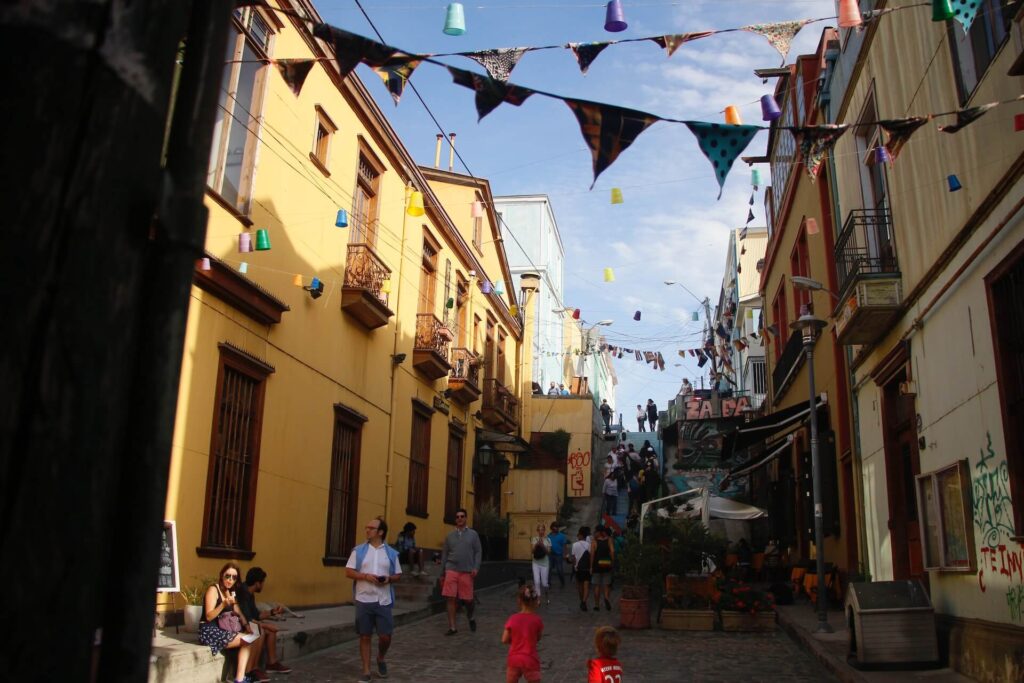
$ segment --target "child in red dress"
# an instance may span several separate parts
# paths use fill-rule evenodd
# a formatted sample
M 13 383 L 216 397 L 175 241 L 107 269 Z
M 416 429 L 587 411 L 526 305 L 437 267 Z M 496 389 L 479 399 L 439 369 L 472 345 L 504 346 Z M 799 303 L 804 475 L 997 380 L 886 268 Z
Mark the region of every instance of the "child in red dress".
M 603 626 L 596 629 L 594 643 L 599 657 L 588 660 L 588 676 L 587 683 L 622 683 L 622 668 L 620 662 L 616 658 L 617 650 L 621 640 L 620 636 L 612 626 Z
M 532 586 L 521 587 L 516 598 L 521 611 L 513 615 L 506 622 L 502 636 L 501 642 L 510 645 L 507 661 L 506 683 L 518 683 L 521 677 L 529 683 L 534 683 L 541 680 L 539 655 L 536 647 L 542 635 L 543 625 L 541 618 L 534 613 L 539 604 L 540 596 Z

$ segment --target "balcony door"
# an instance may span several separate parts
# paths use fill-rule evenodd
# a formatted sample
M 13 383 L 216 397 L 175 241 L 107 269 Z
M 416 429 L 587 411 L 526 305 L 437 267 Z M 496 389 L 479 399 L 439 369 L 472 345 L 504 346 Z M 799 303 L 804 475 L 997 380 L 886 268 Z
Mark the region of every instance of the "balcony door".
M 418 312 L 433 314 L 435 310 L 435 306 L 437 271 L 437 264 L 439 245 L 425 231 L 422 250 L 422 259 L 420 275 Z
M 886 167 L 884 163 L 876 163 L 876 149 L 883 145 L 882 129 L 876 125 L 858 127 L 856 139 L 857 149 L 860 161 L 860 182 L 862 198 L 862 206 L 866 213 L 862 247 L 867 251 L 866 256 L 874 263 L 890 263 L 894 257 L 892 250 L 893 242 L 889 233 L 891 222 L 881 218 L 888 213 L 890 205 L 887 188 Z M 865 107 L 860 121 L 865 122 L 878 121 L 873 95 Z

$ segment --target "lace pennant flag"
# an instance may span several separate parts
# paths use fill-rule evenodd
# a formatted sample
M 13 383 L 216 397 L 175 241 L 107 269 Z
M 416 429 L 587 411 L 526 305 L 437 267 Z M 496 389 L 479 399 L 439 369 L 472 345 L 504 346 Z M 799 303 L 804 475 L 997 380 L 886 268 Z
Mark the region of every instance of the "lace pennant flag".
M 779 52 L 785 62 L 792 42 L 797 33 L 812 20 L 798 20 L 794 21 L 748 25 L 740 29 L 761 35 L 767 39 L 771 46 Z
M 962 26 L 965 33 L 969 31 L 972 24 L 977 14 L 979 7 L 982 3 L 981 0 L 952 0 L 952 5 L 954 13 L 954 17 Z
M 569 43 L 568 46 L 571 49 L 575 56 L 582 74 L 586 74 L 589 67 L 597 57 L 611 42 L 598 42 L 596 43 Z
M 279 71 L 283 79 L 297 98 L 300 93 L 304 82 L 317 60 L 313 59 L 278 59 L 273 60 Z
M 755 218 L 754 211 L 753 213 L 752 209 L 748 209 L 748 216 L 746 222 L 747 227 Z
M 801 158 L 806 170 L 812 181 L 816 180 L 824 158 L 844 132 L 850 127 L 846 124 L 826 124 L 802 128 L 795 131 L 799 140 Z
M 638 111 L 609 105 L 565 98 L 564 101 L 575 114 L 585 141 L 592 152 L 593 162 L 594 182 L 592 188 L 599 175 L 613 163 L 621 153 L 627 149 L 644 130 L 661 119 L 653 115 Z
M 422 60 L 413 56 L 403 54 L 393 58 L 385 65 L 373 69 L 382 78 L 397 107 L 404 91 L 405 86 L 412 74 Z
M 904 119 L 886 120 L 879 121 L 879 125 L 889 134 L 885 146 L 894 162 L 896 160 L 903 146 L 915 132 L 929 120 L 931 116 L 923 116 Z
M 718 197 L 720 199 L 726 178 L 735 160 L 745 149 L 761 128 L 757 126 L 736 125 L 691 121 L 686 121 L 685 124 L 696 137 L 701 150 L 712 164 L 720 189 Z
M 999 103 L 995 102 L 961 110 L 956 113 L 956 123 L 937 127 L 939 131 L 952 134 L 958 132 L 980 118 L 991 109 L 995 107 Z
M 530 48 L 500 48 L 462 54 L 482 65 L 493 79 L 503 82 L 507 81 L 522 56 Z
M 685 43 L 712 35 L 717 32 L 713 31 L 704 31 L 702 32 L 697 32 L 659 36 L 650 38 L 654 42 L 667 51 L 667 56 L 671 57 L 678 48 Z
M 314 36 L 331 44 L 334 49 L 337 63 L 342 78 L 350 74 L 360 62 L 364 63 L 372 67 L 378 67 L 387 63 L 395 55 L 402 52 L 397 48 L 391 47 L 327 24 L 319 24 L 313 29 Z
M 454 83 L 476 91 L 475 102 L 479 121 L 502 103 L 508 103 L 519 107 L 534 91 L 527 88 L 506 83 L 471 72 L 449 66 L 448 69 L 452 76 Z

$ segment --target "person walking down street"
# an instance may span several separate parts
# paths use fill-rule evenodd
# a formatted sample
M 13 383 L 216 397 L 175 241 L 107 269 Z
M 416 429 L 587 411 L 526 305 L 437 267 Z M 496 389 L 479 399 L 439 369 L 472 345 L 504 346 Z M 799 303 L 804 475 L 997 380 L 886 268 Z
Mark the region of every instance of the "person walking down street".
M 540 661 L 536 646 L 543 634 L 543 621 L 535 612 L 540 600 L 540 594 L 532 587 L 527 585 L 520 588 L 517 595 L 517 601 L 520 611 L 509 617 L 505 624 L 501 642 L 510 646 L 507 658 L 506 683 L 517 683 L 522 679 L 530 683 L 541 681 Z
M 424 567 L 424 550 L 417 547 L 415 536 L 416 526 L 413 522 L 406 522 L 398 536 L 396 546 L 399 553 L 400 562 L 409 564 L 411 568 L 410 573 L 414 576 L 426 574 Z
M 637 414 L 636 416 L 638 424 L 638 432 L 646 432 L 645 424 L 647 415 L 645 410 L 642 405 L 638 404 L 637 407 Z
M 553 381 L 551 381 L 547 393 L 547 395 L 551 396 L 555 396 L 559 395 L 559 391 L 556 383 Z
M 594 610 L 599 612 L 602 595 L 606 610 L 611 611 L 610 594 L 610 585 L 615 554 L 614 548 L 607 529 L 604 525 L 598 525 L 595 530 L 595 538 L 591 541 L 590 554 L 590 568 L 594 599 Z
M 588 611 L 587 604 L 589 596 L 591 575 L 590 570 L 590 541 L 587 537 L 591 534 L 589 527 L 583 526 L 578 530 L 577 539 L 571 548 L 574 576 L 580 601 L 580 611 Z
M 604 434 L 610 434 L 610 426 L 612 414 L 612 407 L 608 404 L 606 399 L 603 399 L 599 408 L 602 419 L 604 423 Z
M 236 598 L 236 588 L 240 578 L 240 568 L 233 562 L 228 562 L 221 569 L 217 583 L 208 587 L 204 596 L 204 602 L 198 629 L 198 639 L 201 644 L 209 647 L 212 653 L 216 654 L 228 649 L 238 649 L 234 680 L 238 683 L 243 683 L 254 680 L 248 674 L 253 672 L 258 660 L 259 650 L 262 644 L 260 639 L 247 641 L 245 636 L 250 635 L 250 629 Z M 257 672 L 257 678 L 262 681 L 270 679 Z
M 266 641 L 263 650 L 266 654 L 267 665 L 265 671 L 273 673 L 285 674 L 290 673 L 293 669 L 282 664 L 277 657 L 277 635 L 280 628 L 269 620 L 283 613 L 285 609 L 279 605 L 268 610 L 259 610 L 256 604 L 255 596 L 263 591 L 266 584 L 267 574 L 261 567 L 251 567 L 247 572 L 244 583 L 239 584 L 237 594 L 238 602 L 244 616 L 249 622 L 258 624 Z
M 550 574 L 558 577 L 561 589 L 565 587 L 565 578 L 564 573 L 565 559 L 567 552 L 566 546 L 568 541 L 566 536 L 557 522 L 553 522 L 550 527 L 551 531 L 547 536 L 551 544 L 551 553 L 549 557 L 550 563 Z
M 539 600 L 549 588 L 549 558 L 552 548 L 551 542 L 545 533 L 546 529 L 544 523 L 540 523 L 535 527 L 536 535 L 531 538 L 532 567 L 534 584 Z M 546 603 L 550 604 L 549 596 Z
M 441 593 L 447 602 L 448 630 L 445 635 L 451 636 L 457 634 L 456 621 L 456 612 L 459 601 L 465 608 L 470 630 L 476 632 L 476 622 L 474 618 L 474 580 L 479 571 L 482 558 L 482 550 L 480 540 L 476 531 L 467 527 L 468 515 L 464 508 L 458 508 L 455 517 L 455 530 L 449 533 L 443 545 L 441 563 L 444 573 Z
M 588 674 L 587 683 L 622 683 L 622 670 L 621 663 L 616 657 L 621 638 L 616 629 L 610 626 L 602 626 L 596 629 L 594 643 L 598 657 L 588 660 Z
M 651 432 L 656 432 L 656 424 L 658 420 L 658 410 L 656 405 L 652 399 L 648 399 L 646 407 L 647 419 Z
M 377 632 L 378 640 L 377 667 L 380 677 L 387 677 L 388 673 L 385 656 L 390 646 L 394 629 L 393 613 L 394 595 L 393 584 L 401 579 L 401 566 L 397 551 L 385 542 L 388 526 L 385 520 L 378 516 L 367 523 L 365 530 L 366 541 L 353 549 L 346 565 L 346 576 L 354 582 L 353 593 L 355 608 L 355 628 L 358 635 L 362 669 L 359 683 L 371 683 L 370 658 L 373 632 Z
M 618 494 L 617 469 L 614 469 L 606 474 L 603 485 L 604 507 L 604 513 L 610 516 L 614 516 L 616 514 L 618 502 Z

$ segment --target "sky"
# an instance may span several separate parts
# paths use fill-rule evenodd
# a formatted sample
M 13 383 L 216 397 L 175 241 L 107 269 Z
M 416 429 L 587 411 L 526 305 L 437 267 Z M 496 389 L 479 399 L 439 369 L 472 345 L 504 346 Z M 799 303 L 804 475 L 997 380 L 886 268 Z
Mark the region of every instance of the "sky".
M 717 302 L 724 270 L 729 230 L 745 225 L 751 189 L 749 168 L 737 159 L 720 198 L 711 166 L 684 125 L 659 122 L 650 127 L 601 175 L 591 191 L 592 161 L 573 114 L 563 102 L 534 95 L 518 108 L 503 104 L 478 123 L 472 91 L 453 84 L 445 68 L 423 63 L 410 78 L 446 134 L 453 131 L 465 166 L 456 159 L 455 171 L 489 179 L 494 195 L 548 194 L 565 248 L 565 306 L 580 308 L 584 321 L 615 320 L 603 329 L 609 344 L 664 354 L 665 372 L 628 357 L 612 361 L 619 381 L 615 401 L 627 424 L 631 423 L 630 407 L 652 398 L 663 410 L 686 376 L 699 388 L 702 373 L 693 357 L 679 358 L 677 350 L 699 346 L 704 317 L 691 321 L 699 302 L 681 287 L 664 285 L 665 280 L 679 281 L 700 298 Z M 442 33 L 447 2 L 440 0 L 362 0 L 362 5 L 386 43 L 411 52 L 438 53 L 645 37 L 836 15 L 833 0 L 623 0 L 627 29 L 617 34 L 604 31 L 605 3 L 594 0 L 482 0 L 464 3 L 467 33 L 456 38 Z M 774 80 L 764 84 L 752 70 L 780 66 L 780 55 L 762 36 L 736 31 L 683 44 L 671 58 L 650 40 L 609 46 L 582 75 L 571 50 L 530 51 L 521 58 L 509 82 L 566 96 L 626 107 L 678 119 L 722 122 L 724 106 L 737 105 L 744 123 L 761 124 L 759 96 L 773 92 Z M 357 71 L 418 163 L 433 165 L 437 126 L 410 88 L 396 107 L 380 80 L 366 66 Z M 377 38 L 354 0 L 314 0 L 325 21 L 361 35 Z M 836 24 L 833 20 L 806 25 L 795 38 L 786 62 L 814 51 L 824 27 Z M 484 73 L 483 67 L 463 56 L 438 59 L 459 68 Z M 748 156 L 763 155 L 768 136 L 761 132 L 743 153 Z M 762 190 L 755 199 L 753 225 L 764 225 Z M 625 203 L 611 205 L 610 189 L 621 188 Z M 603 283 L 603 268 L 614 268 L 615 283 Z M 447 169 L 448 147 L 442 152 L 442 166 Z

